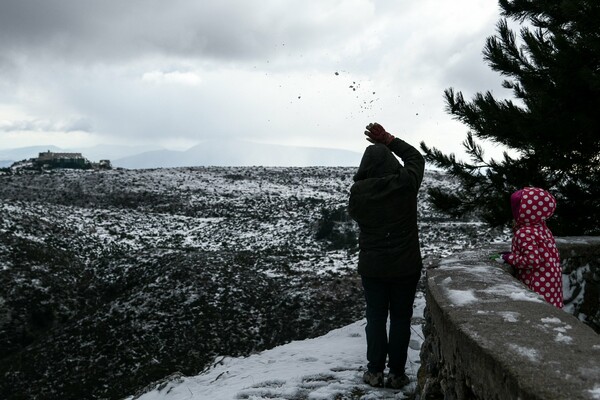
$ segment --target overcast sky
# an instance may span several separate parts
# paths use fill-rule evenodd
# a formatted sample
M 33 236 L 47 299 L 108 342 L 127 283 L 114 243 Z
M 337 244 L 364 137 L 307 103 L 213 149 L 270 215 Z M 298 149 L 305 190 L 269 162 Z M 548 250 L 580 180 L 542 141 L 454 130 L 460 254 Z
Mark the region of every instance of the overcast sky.
M 447 152 L 459 152 L 468 129 L 444 111 L 443 90 L 452 86 L 470 98 L 475 92 L 489 90 L 502 97 L 501 76 L 490 70 L 481 57 L 485 38 L 494 34 L 499 14 L 496 0 L 318 0 L 263 0 L 259 1 L 235 0 L 102 0 L 0 0 L 0 148 L 53 144 L 62 147 L 80 147 L 102 144 L 156 145 L 174 149 L 185 149 L 206 139 L 237 138 L 269 143 L 338 148 L 362 151 L 367 144 L 362 133 L 368 122 L 379 121 L 387 130 L 415 145 L 422 140 Z

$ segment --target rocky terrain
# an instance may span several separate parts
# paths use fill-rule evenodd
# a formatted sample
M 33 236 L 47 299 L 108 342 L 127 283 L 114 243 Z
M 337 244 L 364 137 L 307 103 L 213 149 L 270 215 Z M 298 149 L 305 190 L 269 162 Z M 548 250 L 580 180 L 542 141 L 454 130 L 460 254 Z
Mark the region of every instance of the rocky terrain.
M 362 290 L 355 269 L 357 258 L 357 230 L 345 211 L 354 168 L 328 167 L 286 168 L 211 167 L 144 170 L 80 171 L 64 170 L 41 174 L 0 175 L 0 399 L 118 399 L 172 373 L 195 374 L 207 367 L 216 355 L 243 356 L 294 340 L 314 337 L 363 318 Z M 505 233 L 490 231 L 477 221 L 452 221 L 431 211 L 425 198 L 425 188 L 433 184 L 455 187 L 444 174 L 427 171 L 419 209 L 422 247 L 426 262 L 457 249 L 485 243 Z

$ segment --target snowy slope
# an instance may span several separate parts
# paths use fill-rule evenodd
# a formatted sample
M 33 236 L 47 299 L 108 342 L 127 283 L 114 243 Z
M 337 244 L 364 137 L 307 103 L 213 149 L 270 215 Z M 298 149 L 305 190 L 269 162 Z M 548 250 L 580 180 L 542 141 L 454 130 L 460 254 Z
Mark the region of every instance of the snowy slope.
M 419 351 L 423 340 L 420 322 L 425 304 L 423 296 L 420 292 L 415 302 L 414 321 L 408 355 L 407 374 L 411 379 L 411 384 L 401 390 L 375 389 L 361 382 L 365 366 L 366 341 L 364 331 L 366 320 L 361 320 L 317 338 L 293 342 L 244 358 L 218 358 L 211 368 L 198 376 L 190 377 L 176 376 L 162 382 L 148 392 L 137 396 L 130 396 L 129 400 L 186 400 L 275 399 L 339 399 L 360 398 L 365 400 L 390 398 L 399 399 L 408 398 L 416 389 L 416 376 L 420 362 Z

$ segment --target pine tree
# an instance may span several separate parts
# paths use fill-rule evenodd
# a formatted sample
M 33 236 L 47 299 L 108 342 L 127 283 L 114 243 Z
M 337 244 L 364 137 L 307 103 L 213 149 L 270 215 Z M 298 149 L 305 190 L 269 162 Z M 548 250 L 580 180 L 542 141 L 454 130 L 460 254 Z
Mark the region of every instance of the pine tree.
M 509 197 L 512 192 L 526 186 L 537 186 L 551 191 L 558 200 L 556 215 L 548 223 L 556 235 L 600 234 L 600 0 L 499 0 L 503 19 L 498 22 L 496 35 L 488 38 L 483 51 L 484 59 L 492 69 L 504 76 L 503 87 L 512 91 L 515 100 L 498 100 L 489 92 L 476 94 L 470 102 L 465 100 L 462 93 L 450 88 L 445 91 L 446 110 L 456 119 L 468 126 L 467 137 L 463 144 L 471 161 L 458 160 L 454 154 L 446 155 L 422 142 L 421 147 L 428 160 L 458 178 L 462 185 L 457 192 L 449 193 L 440 188 L 430 189 L 429 195 L 436 208 L 454 216 L 477 215 L 493 226 L 500 226 L 511 221 Z M 501 160 L 486 160 L 481 146 L 474 138 L 501 145 L 517 154 L 512 157 L 505 152 Z M 509 27 L 507 18 L 521 24 L 519 39 Z

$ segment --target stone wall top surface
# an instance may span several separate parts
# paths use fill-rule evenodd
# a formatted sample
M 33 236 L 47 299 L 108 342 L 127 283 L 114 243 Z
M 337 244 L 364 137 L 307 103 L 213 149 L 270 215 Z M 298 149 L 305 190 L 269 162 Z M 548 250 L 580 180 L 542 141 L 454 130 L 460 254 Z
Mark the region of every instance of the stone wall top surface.
M 510 243 L 501 243 L 473 251 L 462 252 L 441 260 L 438 266 L 428 270 L 427 284 L 430 296 L 442 312 L 444 320 L 469 340 L 465 342 L 475 344 L 483 357 L 492 358 L 499 364 L 508 381 L 517 382 L 521 398 L 560 399 L 600 399 L 600 336 L 573 316 L 545 302 L 542 297 L 530 290 L 489 258 L 490 254 L 510 249 Z M 557 243 L 561 252 L 571 251 L 580 246 L 591 247 L 600 254 L 600 238 L 559 238 Z

